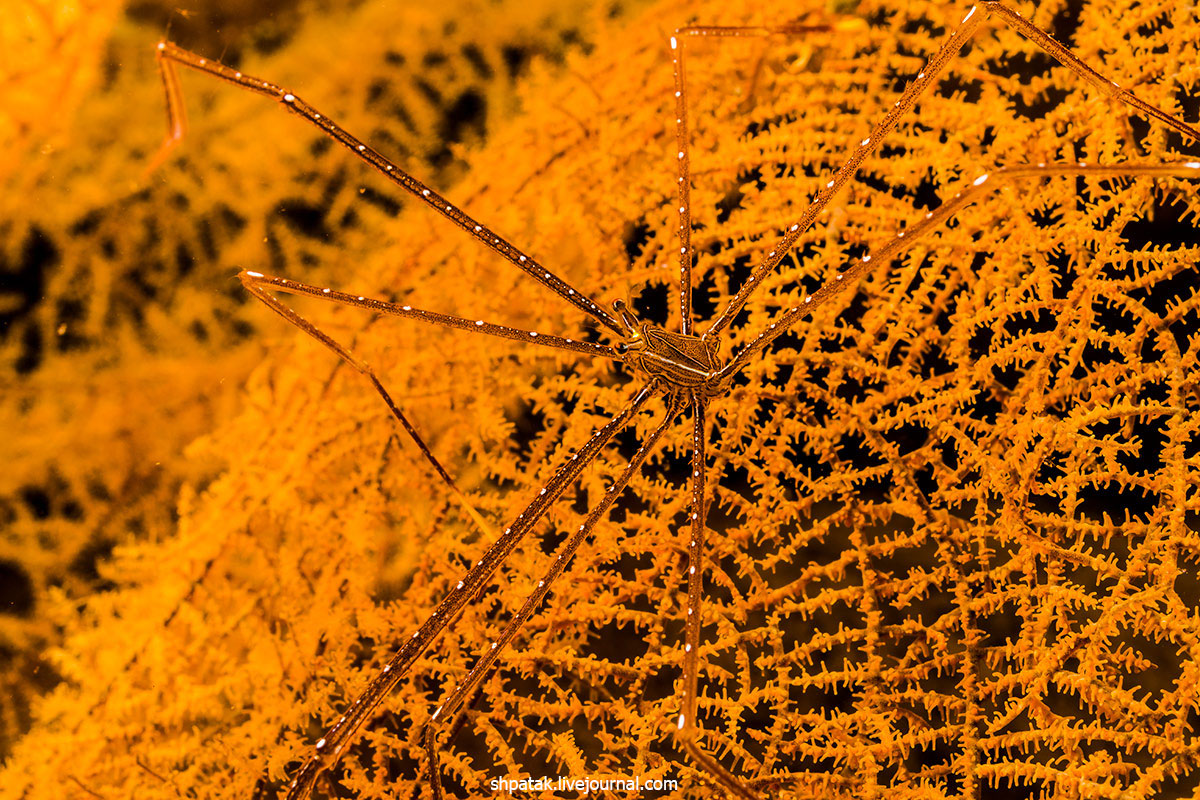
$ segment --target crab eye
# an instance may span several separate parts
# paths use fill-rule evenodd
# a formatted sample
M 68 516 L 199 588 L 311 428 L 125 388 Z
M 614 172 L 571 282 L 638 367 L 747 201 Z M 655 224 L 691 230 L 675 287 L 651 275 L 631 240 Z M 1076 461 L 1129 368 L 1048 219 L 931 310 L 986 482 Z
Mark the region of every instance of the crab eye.
M 621 342 L 616 344 L 614 348 L 617 354 L 622 356 L 627 354 L 630 350 L 630 345 L 626 342 Z

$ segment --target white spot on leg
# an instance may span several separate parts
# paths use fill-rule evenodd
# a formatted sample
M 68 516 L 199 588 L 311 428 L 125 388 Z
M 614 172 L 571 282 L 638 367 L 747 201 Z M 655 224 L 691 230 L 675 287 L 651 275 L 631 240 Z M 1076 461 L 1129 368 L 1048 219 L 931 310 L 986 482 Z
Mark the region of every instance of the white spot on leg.
M 988 181 L 989 175 L 985 173 L 980 176 L 973 181 L 973 186 L 979 186 Z
M 259 278 L 263 277 L 262 273 L 257 272 L 253 271 L 246 271 L 246 275 L 253 278 Z
M 672 50 L 677 49 L 677 39 L 673 35 L 670 39 L 670 46 Z M 160 50 L 162 46 L 160 43 Z
M 974 14 L 976 10 L 976 6 L 972 6 L 971 8 L 963 19 L 961 23 L 966 23 Z
M 315 747 L 318 751 L 325 747 L 326 743 L 327 743 L 325 738 L 321 738 L 316 744 Z
M 685 722 L 685 715 L 681 714 L 678 720 L 677 729 L 682 730 L 684 726 Z

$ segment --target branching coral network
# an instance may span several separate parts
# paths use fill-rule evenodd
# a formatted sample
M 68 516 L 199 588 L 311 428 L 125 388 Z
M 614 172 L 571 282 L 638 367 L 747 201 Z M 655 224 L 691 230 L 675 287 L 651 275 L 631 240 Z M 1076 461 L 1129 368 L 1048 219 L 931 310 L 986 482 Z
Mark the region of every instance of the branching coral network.
M 76 755 L 68 769 L 80 791 L 246 796 L 286 792 L 311 744 L 346 749 L 303 768 L 304 792 L 361 797 L 433 794 L 423 735 L 456 685 L 468 687 L 442 730 L 438 776 L 448 794 L 478 795 L 494 776 L 587 775 L 680 778 L 679 797 L 720 790 L 748 796 L 1147 797 L 1195 795 L 1197 602 L 1195 197 L 1197 22 L 1172 9 L 963 6 L 861 2 L 857 24 L 823 26 L 818 13 L 733 44 L 688 43 L 688 134 L 671 76 L 671 33 L 679 24 L 767 25 L 796 15 L 781 8 L 651 9 L 558 74 L 540 73 L 526 86 L 525 115 L 471 156 L 472 172 L 452 193 L 406 184 L 470 234 L 486 229 L 508 261 L 542 266 L 563 307 L 486 248 L 413 207 L 337 289 L 244 266 L 248 287 L 318 296 L 302 310 L 331 341 L 296 341 L 249 381 L 243 411 L 208 439 L 231 463 L 221 478 L 184 500 L 178 537 L 123 554 L 123 589 L 94 602 L 69 651 L 75 684 L 54 695 L 25 747 Z M 695 289 L 683 319 L 716 320 L 724 342 L 675 335 L 680 250 Z M 494 539 L 542 504 L 541 489 L 562 499 L 498 560 Z M 487 330 L 491 338 L 398 321 L 428 307 Z M 623 411 L 636 372 L 673 387 L 664 402 L 638 396 L 650 415 Z M 517 628 L 517 612 L 567 553 L 572 562 L 539 611 Z M 1064 39 L 1099 76 L 1053 65 L 1041 27 Z M 395 408 L 327 349 L 334 338 L 386 388 Z M 27 797 L 42 791 L 29 749 L 7 768 Z M 328 130 L 387 176 L 384 146 L 343 137 Z M 320 125 L 322 102 L 288 89 L 279 98 Z M 454 597 L 457 620 L 435 640 L 424 620 Z M 952 57 L 985 12 L 1005 22 Z M 494 670 L 474 671 L 489 643 L 513 642 Z M 689 403 L 707 424 L 654 427 Z M 423 454 L 394 426 L 400 407 L 428 449 Z M 579 347 L 513 346 L 532 331 Z M 351 737 L 319 730 L 342 713 L 355 719 Z M 617 340 L 580 321 L 579 306 L 622 334 Z M 614 413 L 632 429 L 588 439 Z M 372 679 L 401 648 L 400 679 Z M 429 647 L 403 649 L 414 630 Z

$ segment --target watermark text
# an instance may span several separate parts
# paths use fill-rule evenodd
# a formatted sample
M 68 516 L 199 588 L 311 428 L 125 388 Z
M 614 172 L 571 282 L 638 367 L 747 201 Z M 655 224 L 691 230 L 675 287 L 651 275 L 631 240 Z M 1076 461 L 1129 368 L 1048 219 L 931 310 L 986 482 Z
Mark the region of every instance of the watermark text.
M 495 778 L 490 781 L 490 789 L 494 792 L 573 792 L 582 795 L 599 792 L 619 792 L 634 794 L 649 791 L 673 791 L 679 788 L 677 780 L 662 778 L 646 778 L 635 776 L 626 778 L 610 777 L 570 777 L 562 776 L 550 777 L 545 776 L 536 778 Z

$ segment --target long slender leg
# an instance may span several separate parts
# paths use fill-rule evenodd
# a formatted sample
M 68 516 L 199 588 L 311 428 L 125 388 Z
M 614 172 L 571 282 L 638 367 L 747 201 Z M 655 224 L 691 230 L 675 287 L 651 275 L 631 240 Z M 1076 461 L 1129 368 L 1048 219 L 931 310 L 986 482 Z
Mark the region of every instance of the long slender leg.
M 494 531 L 474 507 L 427 445 L 386 389 L 373 369 L 344 346 L 267 291 L 268 287 L 284 292 L 311 296 L 380 313 L 420 320 L 424 322 L 581 353 L 619 359 L 611 347 L 488 323 L 481 320 L 470 321 L 466 319 L 345 293 L 251 271 L 242 271 L 238 276 L 245 288 L 280 316 L 334 352 L 355 369 L 367 377 L 383 400 L 395 420 L 413 441 L 433 471 L 448 487 L 482 532 L 492 536 Z
M 720 786 L 734 796 L 748 800 L 758 800 L 758 796 L 701 747 L 698 737 L 697 712 L 698 696 L 699 651 L 702 619 L 706 494 L 706 421 L 707 399 L 694 395 L 692 400 L 693 412 L 691 527 L 688 549 L 688 585 L 684 643 L 684 658 L 682 679 L 681 712 L 677 722 L 677 733 L 689 755 Z
M 937 75 L 971 38 L 983 20 L 983 16 L 977 15 L 978 5 L 972 5 L 959 27 L 951 35 L 867 137 L 863 139 L 795 223 L 791 225 L 705 333 L 705 337 L 717 335 L 727 327 L 759 285 L 775 269 L 798 239 L 812 224 L 829 202 L 853 177 L 861 165 L 924 92 L 935 84 Z M 1109 95 L 1194 140 L 1200 140 L 1200 130 L 1139 99 L 1093 69 L 1050 36 L 1022 18 L 1018 12 L 999 2 L 982 2 L 986 14 L 994 14 L 1066 66 Z
M 470 695 L 489 672 L 504 650 L 545 599 L 555 581 L 564 571 L 575 553 L 626 486 L 633 475 L 651 454 L 669 425 L 682 409 L 682 403 L 672 394 L 667 414 L 640 447 L 582 524 L 570 535 L 546 573 L 505 627 L 496 641 L 492 642 L 467 675 L 435 711 L 425 729 L 425 744 L 429 759 L 431 783 L 435 800 L 440 800 L 442 795 L 437 744 L 437 727 L 443 719 L 452 719 Z
M 579 450 L 557 468 L 554 474 L 508 528 L 487 549 L 483 555 L 439 604 L 435 610 L 399 648 L 384 666 L 379 674 L 354 701 L 348 710 L 315 745 L 314 754 L 307 760 L 290 786 L 286 800 L 302 800 L 308 796 L 320 775 L 338 760 L 343 750 L 354 741 L 363 725 L 371 718 L 375 709 L 408 671 L 419 655 L 433 642 L 469 601 L 483 589 L 491 576 L 567 487 L 571 485 L 594 459 L 606 443 L 636 415 L 659 389 L 657 382 L 652 381 L 640 389 L 621 411 L 595 432 Z
M 248 290 L 279 315 L 333 351 L 356 370 L 365 375 L 382 399 L 396 422 L 407 434 L 414 443 L 436 476 L 445 483 L 461 506 L 484 534 L 493 535 L 492 528 L 460 489 L 450 474 L 436 457 L 387 390 L 373 369 L 355 356 L 345 347 L 287 306 L 262 289 L 258 284 L 259 273 L 244 271 L 238 275 Z
M 984 0 L 982 4 L 989 15 L 995 15 L 1008 25 L 1037 45 L 1062 64 L 1076 73 L 1112 99 L 1118 100 L 1140 111 L 1146 116 L 1159 122 L 1194 140 L 1200 140 L 1200 131 L 1153 105 L 1138 98 L 1098 72 L 1047 33 L 1023 18 L 1019 12 L 1004 3 L 993 0 Z
M 269 287 L 292 294 L 305 295 L 386 315 L 418 320 L 427 323 L 588 355 L 622 360 L 612 346 L 560 337 L 548 334 L 414 308 L 414 307 L 351 294 L 283 278 L 250 271 L 241 271 L 238 276 L 248 290 L 282 316 L 335 351 L 358 369 L 360 363 L 344 348 L 291 309 L 272 297 L 263 287 Z
M 691 757 L 719 785 L 737 797 L 756 800 L 755 796 L 738 778 L 727 771 L 700 746 L 697 736 L 696 714 L 703 587 L 704 504 L 705 492 L 705 421 L 706 401 L 694 395 L 692 401 L 694 424 L 691 535 L 688 548 L 689 571 L 680 718 L 677 727 L 685 749 Z M 777 34 L 794 35 L 850 30 L 862 26 L 861 20 L 847 20 L 825 25 L 738 26 L 690 26 L 677 29 L 669 41 L 673 59 L 676 115 L 678 230 L 679 244 L 681 333 L 691 336 L 694 332 L 692 271 L 694 255 L 691 245 L 690 154 L 688 127 L 688 95 L 686 81 L 686 54 L 688 41 L 698 37 L 732 38 L 767 37 Z
M 184 107 L 176 64 L 186 66 L 278 101 L 287 109 L 320 129 L 380 173 L 522 270 L 565 300 L 618 334 L 624 335 L 624 327 L 602 307 L 516 247 L 358 139 L 291 92 L 275 84 L 253 77 L 165 41 L 158 44 L 157 59 L 165 90 L 169 132 L 162 146 L 151 162 L 151 168 L 164 161 L 186 133 Z
M 1170 164 L 1141 164 L 1089 165 L 1081 163 L 1054 163 L 1005 168 L 980 176 L 951 199 L 901 231 L 882 247 L 848 266 L 811 295 L 805 297 L 801 305 L 791 308 L 757 335 L 721 369 L 722 378 L 732 376 L 745 366 L 753 356 L 820 306 L 847 291 L 868 271 L 893 260 L 916 241 L 938 227 L 963 208 L 1004 184 L 1023 179 L 1069 176 L 1119 177 L 1146 176 L 1189 178 L 1200 179 L 1200 160 Z
M 677 192 L 679 223 L 679 243 L 681 332 L 687 336 L 693 333 L 694 323 L 692 307 L 692 280 L 691 275 L 694 259 L 690 241 L 691 228 L 690 211 L 690 154 L 688 124 L 688 94 L 686 86 L 685 56 L 688 42 L 695 38 L 762 38 L 774 35 L 801 35 L 813 33 L 826 33 L 863 27 L 862 20 L 854 19 L 814 25 L 788 24 L 773 26 L 690 26 L 677 29 L 670 40 L 674 71 L 677 159 Z

